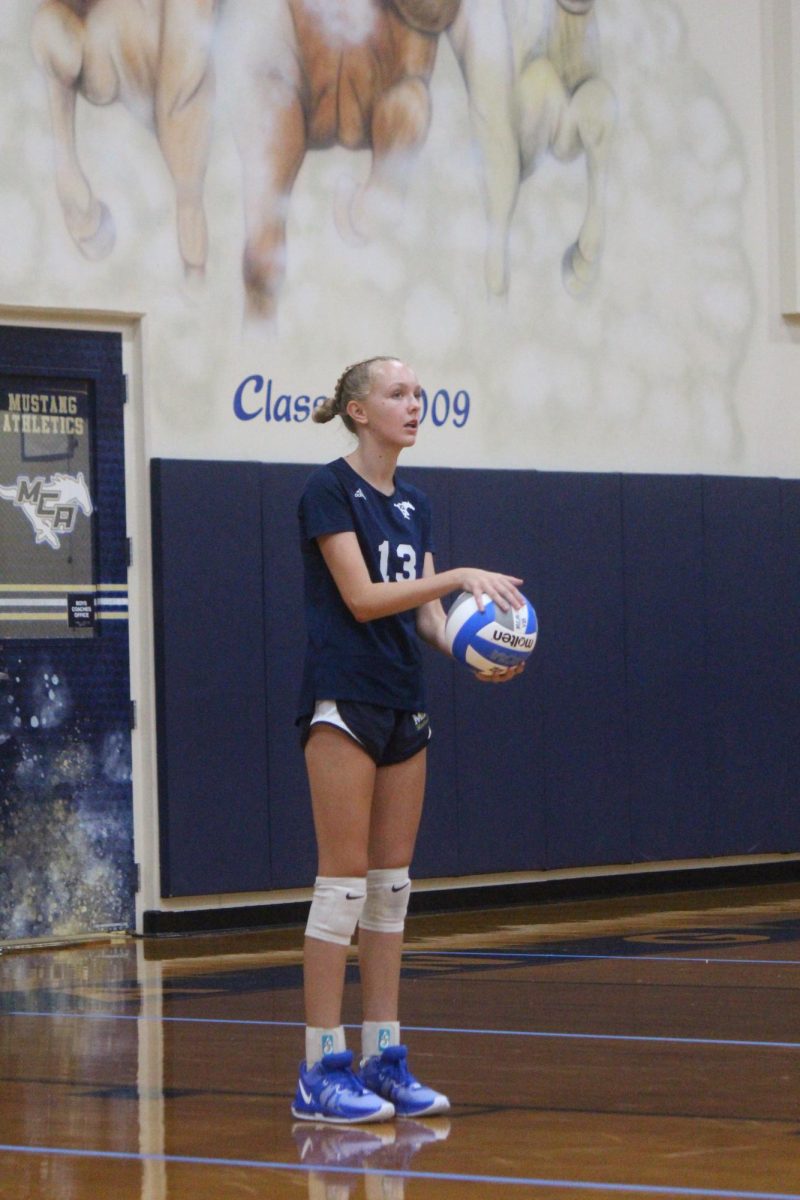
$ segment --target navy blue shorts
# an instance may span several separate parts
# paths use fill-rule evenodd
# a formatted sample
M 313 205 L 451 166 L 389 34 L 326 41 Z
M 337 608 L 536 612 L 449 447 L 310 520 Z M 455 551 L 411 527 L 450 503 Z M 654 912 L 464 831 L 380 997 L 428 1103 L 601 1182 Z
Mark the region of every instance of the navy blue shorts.
M 305 747 L 313 724 L 324 723 L 341 729 L 358 743 L 378 766 L 393 765 L 410 759 L 426 746 L 431 734 L 429 717 L 427 713 L 394 709 L 362 702 L 323 700 L 317 702 L 314 715 L 300 720 L 301 745 Z

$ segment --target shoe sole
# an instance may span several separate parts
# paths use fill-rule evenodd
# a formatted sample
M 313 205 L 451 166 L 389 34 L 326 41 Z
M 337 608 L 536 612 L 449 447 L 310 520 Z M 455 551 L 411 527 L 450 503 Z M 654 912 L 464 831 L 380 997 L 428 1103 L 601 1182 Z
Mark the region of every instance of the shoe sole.
M 350 1125 L 370 1123 L 379 1123 L 393 1119 L 396 1115 L 393 1105 L 388 1105 L 389 1111 L 381 1110 L 375 1113 L 369 1113 L 362 1116 L 351 1117 L 341 1116 L 332 1116 L 316 1113 L 308 1113 L 297 1110 L 293 1105 L 290 1112 L 296 1119 L 310 1122 L 330 1124 Z
M 395 1106 L 396 1116 L 401 1117 L 412 1118 L 428 1116 L 438 1116 L 446 1114 L 450 1112 L 450 1103 L 446 1098 L 442 1098 L 424 1109 L 405 1110 L 401 1107 Z

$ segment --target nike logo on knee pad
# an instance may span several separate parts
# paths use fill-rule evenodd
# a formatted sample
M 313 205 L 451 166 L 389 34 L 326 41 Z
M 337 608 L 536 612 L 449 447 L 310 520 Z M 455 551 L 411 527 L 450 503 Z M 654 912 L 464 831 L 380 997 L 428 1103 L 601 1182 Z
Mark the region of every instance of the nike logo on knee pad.
M 391 891 L 395 893 L 401 891 L 410 886 L 410 879 L 404 883 L 400 885 L 392 885 Z
M 346 900 L 360 900 L 365 898 L 365 894 L 352 894 L 348 892 L 346 895 Z

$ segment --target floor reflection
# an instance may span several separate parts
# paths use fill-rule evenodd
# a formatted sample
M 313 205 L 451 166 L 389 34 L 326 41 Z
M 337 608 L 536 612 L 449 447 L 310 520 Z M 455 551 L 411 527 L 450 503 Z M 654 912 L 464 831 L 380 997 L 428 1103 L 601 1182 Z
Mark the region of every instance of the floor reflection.
M 292 1135 L 297 1146 L 300 1163 L 308 1170 L 308 1200 L 350 1200 L 363 1175 L 366 1200 L 401 1200 L 405 1197 L 406 1173 L 414 1156 L 425 1147 L 448 1139 L 450 1131 L 450 1121 L 445 1117 L 420 1120 L 402 1119 L 392 1123 L 346 1127 L 302 1122 L 292 1125 Z
M 244 1198 L 331 1200 L 452 1200 L 524 1190 L 651 1193 L 800 1198 L 796 1116 L 800 1108 L 796 1011 L 800 977 L 800 887 L 725 895 L 677 895 L 671 907 L 645 900 L 412 920 L 402 982 L 409 1039 L 455 1103 L 450 1119 L 426 1118 L 352 1127 L 292 1121 L 290 1107 L 302 1045 L 302 929 L 174 940 L 138 940 L 0 954 L 0 1196 L 5 1200 L 238 1200 Z M 344 1014 L 349 1038 L 357 1039 L 361 997 L 356 978 L 348 976 Z

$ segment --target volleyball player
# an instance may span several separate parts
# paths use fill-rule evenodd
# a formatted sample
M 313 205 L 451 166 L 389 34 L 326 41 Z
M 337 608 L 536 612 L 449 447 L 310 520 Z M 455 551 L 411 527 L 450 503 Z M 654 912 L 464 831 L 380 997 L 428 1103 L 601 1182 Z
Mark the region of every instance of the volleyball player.
M 333 396 L 315 410 L 314 419 L 322 423 L 339 416 L 358 441 L 352 453 L 314 471 L 299 503 L 308 640 L 298 717 L 309 780 L 318 853 L 318 868 L 304 941 L 305 1052 L 292 1111 L 300 1119 L 349 1123 L 446 1113 L 448 1097 L 419 1082 L 410 1071 L 399 1031 L 398 1000 L 403 931 L 410 890 L 409 872 L 422 808 L 430 724 L 426 707 L 419 636 L 447 654 L 441 598 L 457 589 L 488 596 L 504 610 L 522 604 L 517 577 L 464 566 L 438 573 L 434 569 L 430 504 L 422 492 L 394 475 L 399 454 L 417 441 L 421 411 L 421 390 L 414 371 L 397 359 L 378 356 L 347 368 L 338 381 Z M 347 950 L 357 925 L 363 1009 L 360 1065 L 355 1071 L 341 1020 Z M 520 667 L 484 678 L 502 682 L 518 674 Z

